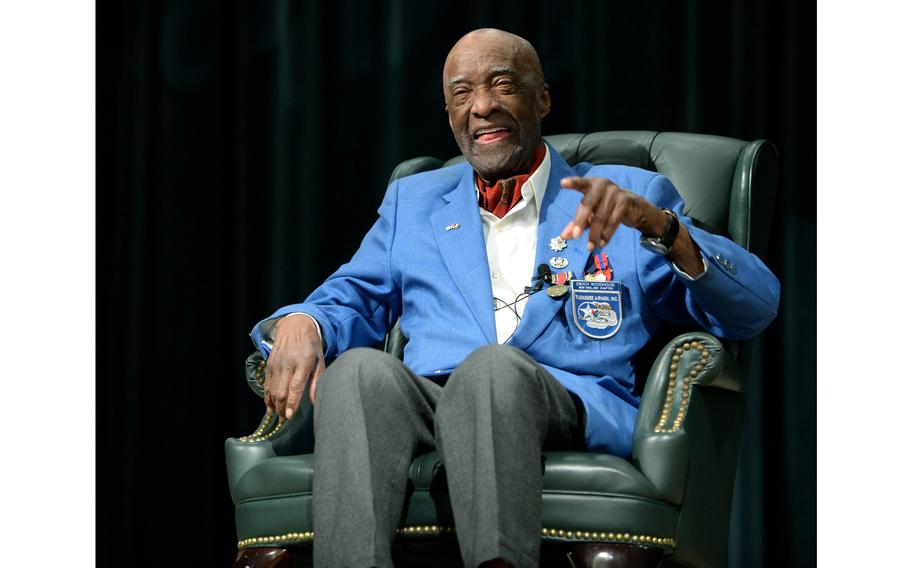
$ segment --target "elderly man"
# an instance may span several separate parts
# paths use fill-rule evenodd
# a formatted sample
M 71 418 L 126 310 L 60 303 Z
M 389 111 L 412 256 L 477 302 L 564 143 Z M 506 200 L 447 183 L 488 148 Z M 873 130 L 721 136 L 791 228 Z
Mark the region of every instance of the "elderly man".
M 780 285 L 760 260 L 728 240 L 699 230 L 682 214 L 683 204 L 672 184 L 662 175 L 627 167 L 579 165 L 572 168 L 541 139 L 541 120 L 550 112 L 550 93 L 534 48 L 524 39 L 498 30 L 484 29 L 465 34 L 449 52 L 442 74 L 448 122 L 467 163 L 400 179 L 389 186 L 376 222 L 353 257 L 302 303 L 284 307 L 254 328 L 252 338 L 269 358 L 264 394 L 268 411 L 291 417 L 306 395 L 315 406 L 314 561 L 323 566 L 391 566 L 390 547 L 403 512 L 410 464 L 415 457 L 436 448 L 443 458 L 461 554 L 466 566 L 489 565 L 534 566 L 539 562 L 541 451 L 579 448 L 628 456 L 638 403 L 631 360 L 663 321 L 696 323 L 722 338 L 757 335 L 776 315 Z M 375 349 L 357 349 L 378 343 L 397 318 L 408 341 L 403 362 Z M 731 260 L 740 267 L 735 275 L 711 264 L 716 254 Z

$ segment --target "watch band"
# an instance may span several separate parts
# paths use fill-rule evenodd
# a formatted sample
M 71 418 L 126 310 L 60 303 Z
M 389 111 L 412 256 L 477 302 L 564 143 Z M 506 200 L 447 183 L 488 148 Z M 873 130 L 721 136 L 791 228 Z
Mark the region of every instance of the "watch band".
M 669 255 L 673 245 L 679 233 L 679 222 L 676 213 L 668 209 L 664 208 L 660 210 L 668 216 L 668 222 L 661 237 L 647 237 L 643 235 L 640 238 L 640 244 L 653 252 L 666 256 Z
M 663 234 L 660 238 L 662 244 L 667 248 L 668 252 L 671 250 L 674 243 L 679 232 L 679 222 L 676 213 L 670 209 L 662 208 L 661 210 L 669 217 L 667 225 Z

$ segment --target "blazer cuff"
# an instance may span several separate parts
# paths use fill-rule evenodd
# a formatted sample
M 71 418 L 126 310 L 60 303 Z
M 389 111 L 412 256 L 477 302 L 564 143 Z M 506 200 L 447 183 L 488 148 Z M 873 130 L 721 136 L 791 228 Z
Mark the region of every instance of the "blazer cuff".
M 675 273 L 686 281 L 693 282 L 700 280 L 709 271 L 709 266 L 702 252 L 700 250 L 699 255 L 703 264 L 703 271 L 695 277 L 691 276 L 678 267 L 675 262 L 669 260 L 671 267 Z
M 274 330 L 277 323 L 282 318 L 300 315 L 308 317 L 315 324 L 322 346 L 324 354 L 326 350 L 326 343 L 321 326 L 317 320 L 310 314 L 303 312 L 292 312 L 278 317 L 265 320 L 260 325 L 261 337 L 260 342 L 260 346 L 270 354 L 274 343 Z

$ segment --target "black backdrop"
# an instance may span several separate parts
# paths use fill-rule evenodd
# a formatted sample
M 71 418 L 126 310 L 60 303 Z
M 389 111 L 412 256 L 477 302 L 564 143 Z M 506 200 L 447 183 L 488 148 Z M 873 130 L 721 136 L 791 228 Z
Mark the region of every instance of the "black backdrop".
M 774 141 L 782 155 L 781 185 L 767 260 L 783 283 L 781 314 L 764 335 L 764 352 L 751 387 L 731 534 L 732 566 L 815 565 L 815 3 L 760 0 L 653 2 L 546 1 L 465 2 L 163 1 L 98 6 L 97 257 L 97 525 L 99 565 L 122 565 L 125 554 L 133 565 L 182 564 L 166 547 L 193 547 L 200 565 L 227 566 L 234 552 L 233 518 L 223 464 L 223 439 L 251 432 L 263 409 L 244 383 L 241 362 L 253 348 L 246 335 L 253 324 L 277 307 L 298 300 L 350 256 L 374 218 L 389 174 L 398 161 L 418 155 L 457 155 L 443 109 L 440 68 L 448 49 L 465 31 L 488 25 L 526 36 L 538 49 L 553 96 L 553 112 L 544 122 L 544 134 L 625 129 L 688 131 Z

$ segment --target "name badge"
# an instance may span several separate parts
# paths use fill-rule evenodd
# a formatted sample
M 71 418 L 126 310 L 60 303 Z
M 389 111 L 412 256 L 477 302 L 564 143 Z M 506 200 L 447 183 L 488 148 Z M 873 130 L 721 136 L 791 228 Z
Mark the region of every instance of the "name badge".
M 616 334 L 622 322 L 621 282 L 615 281 L 600 281 L 572 280 L 570 289 L 574 322 L 580 331 L 590 337 L 597 339 L 606 339 Z

